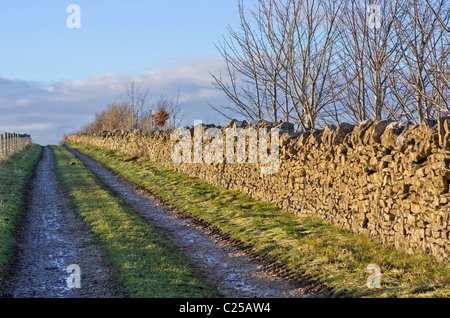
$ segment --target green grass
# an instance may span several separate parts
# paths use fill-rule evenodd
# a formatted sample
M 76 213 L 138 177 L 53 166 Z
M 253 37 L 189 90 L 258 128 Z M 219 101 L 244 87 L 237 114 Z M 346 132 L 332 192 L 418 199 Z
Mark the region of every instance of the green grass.
M 287 275 L 299 278 L 305 277 L 322 285 L 337 295 L 349 297 L 450 297 L 450 265 L 439 263 L 424 253 L 407 255 L 373 241 L 363 235 L 355 234 L 310 217 L 298 217 L 273 205 L 253 199 L 237 191 L 229 191 L 203 181 L 144 160 L 127 161 L 127 156 L 118 152 L 67 142 L 67 146 L 77 149 L 105 165 L 122 177 L 150 191 L 167 203 L 216 227 L 233 239 L 244 243 L 256 254 L 260 255 L 269 264 L 276 266 Z M 367 288 L 367 280 L 370 274 L 366 272 L 368 264 L 377 264 L 381 269 L 381 288 Z
M 215 297 L 213 290 L 198 279 L 188 260 L 177 253 L 176 248 L 158 232 L 150 226 L 120 199 L 116 198 L 108 188 L 104 185 L 74 156 L 62 147 L 51 146 L 55 156 L 55 170 L 59 180 L 67 193 L 73 206 L 85 222 L 101 244 L 114 269 L 117 277 L 127 295 L 132 298 L 202 298 Z M 77 165 L 70 165 L 73 161 Z
M 27 186 L 32 176 L 34 168 L 39 160 L 43 149 L 38 145 L 30 145 L 19 153 L 15 154 L 7 159 L 0 161 L 0 278 L 5 276 L 11 263 L 16 242 L 16 231 L 21 219 L 22 213 L 26 207 L 26 192 Z

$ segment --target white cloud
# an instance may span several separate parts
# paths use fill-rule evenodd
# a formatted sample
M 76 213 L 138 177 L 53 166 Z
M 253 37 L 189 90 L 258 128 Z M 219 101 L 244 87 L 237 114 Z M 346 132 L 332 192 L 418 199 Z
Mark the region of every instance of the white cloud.
M 30 99 L 26 98 L 19 98 L 14 101 L 17 106 L 26 106 L 30 105 L 31 102 Z
M 135 75 L 107 73 L 83 80 L 60 82 L 45 86 L 41 84 L 21 81 L 16 81 L 0 78 L 0 131 L 23 133 L 30 133 L 34 141 L 40 144 L 54 144 L 58 142 L 64 133 L 76 130 L 90 121 L 98 111 L 105 108 L 110 103 L 125 99 L 124 93 L 126 85 L 133 81 L 143 89 L 149 89 L 153 101 L 157 100 L 161 95 L 175 95 L 180 88 L 180 99 L 185 117 L 185 124 L 190 125 L 198 118 L 205 122 L 220 121 L 221 117 L 208 106 L 208 102 L 219 104 L 224 102 L 224 96 L 212 86 L 212 78 L 209 72 L 217 74 L 223 62 L 217 57 L 208 58 L 192 60 L 184 63 L 176 63 L 171 69 L 152 70 Z
M 24 132 L 22 133 L 31 132 L 46 131 L 50 129 L 53 129 L 59 126 L 55 123 L 49 122 L 41 122 L 39 123 L 33 123 L 18 125 L 9 125 L 1 126 L 5 132 Z

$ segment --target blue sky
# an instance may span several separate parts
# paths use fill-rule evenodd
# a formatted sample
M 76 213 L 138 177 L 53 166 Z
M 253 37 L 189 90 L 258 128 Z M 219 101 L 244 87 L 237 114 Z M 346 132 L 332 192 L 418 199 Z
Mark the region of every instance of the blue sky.
M 227 33 L 227 25 L 237 26 L 238 18 L 237 2 L 233 0 L 168 0 L 164 1 L 122 0 L 74 0 L 70 1 L 52 0 L 29 1 L 18 0 L 2 3 L 0 10 L 0 117 L 0 131 L 30 132 L 37 143 L 46 144 L 56 143 L 63 132 L 77 129 L 92 119 L 94 114 L 109 103 L 120 99 L 126 84 L 133 80 L 138 82 L 143 88 L 150 89 L 156 100 L 158 95 L 174 93 L 180 86 L 184 112 L 188 115 L 185 120 L 201 119 L 205 121 L 214 121 L 218 118 L 206 103 L 224 103 L 223 96 L 213 88 L 209 72 L 219 72 L 221 65 L 221 59 L 214 45 Z M 65 23 L 70 14 L 65 11 L 70 3 L 79 5 L 81 9 L 81 29 L 69 29 Z
M 1 6 L 0 15 L 0 58 L 3 62 L 1 76 L 6 78 L 39 81 L 79 80 L 107 72 L 128 73 L 138 73 L 144 70 L 167 67 L 174 61 L 181 62 L 189 58 L 217 55 L 214 45 L 226 31 L 227 25 L 235 23 L 237 18 L 237 6 L 235 0 L 169 0 L 165 1 L 147 0 L 113 0 L 65 1 L 57 0 L 25 1 L 17 0 Z M 66 19 L 70 14 L 65 11 L 70 3 L 78 4 L 81 9 L 81 29 L 69 29 L 66 25 Z

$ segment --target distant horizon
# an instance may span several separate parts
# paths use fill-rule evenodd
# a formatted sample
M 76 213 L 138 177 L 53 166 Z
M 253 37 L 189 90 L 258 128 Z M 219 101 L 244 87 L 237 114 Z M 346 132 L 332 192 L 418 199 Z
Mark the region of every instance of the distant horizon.
M 127 2 L 98 0 L 94 3 L 86 0 L 67 2 L 46 0 L 38 3 L 17 1 L 3 5 L 0 14 L 0 28 L 7 31 L 0 36 L 0 45 L 4 46 L 0 53 L 0 58 L 5 61 L 0 74 L 0 131 L 30 134 L 35 143 L 43 145 L 57 144 L 65 133 L 76 131 L 93 119 L 95 113 L 107 107 L 111 103 L 123 100 L 125 86 L 134 80 L 144 89 L 149 89 L 154 101 L 162 95 L 173 95 L 180 88 L 181 105 L 187 123 L 201 118 L 205 122 L 219 122 L 224 118 L 207 104 L 219 105 L 227 103 L 225 96 L 212 85 L 213 79 L 208 72 L 219 73 L 224 64 L 215 46 L 227 32 L 227 27 L 237 24 L 239 16 L 237 1 L 223 0 L 208 1 L 204 0 L 141 1 L 133 0 Z M 80 29 L 68 28 L 67 21 L 72 13 L 65 10 L 72 2 L 80 7 Z

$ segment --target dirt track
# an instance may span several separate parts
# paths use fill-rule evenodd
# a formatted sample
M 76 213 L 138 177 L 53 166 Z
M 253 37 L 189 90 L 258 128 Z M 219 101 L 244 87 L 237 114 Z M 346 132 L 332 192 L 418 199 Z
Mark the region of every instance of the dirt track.
M 11 275 L 8 280 L 8 285 L 5 292 L 9 297 L 20 298 L 78 298 L 121 297 L 110 269 L 100 249 L 81 220 L 71 208 L 60 187 L 53 169 L 54 165 L 53 153 L 48 147 L 44 147 L 42 157 L 36 168 L 35 174 L 29 188 L 28 207 L 21 225 L 18 242 L 18 247 Z M 67 272 L 67 267 L 75 263 L 80 267 L 81 279 L 81 288 L 69 288 L 66 280 L 71 274 Z
M 30 188 L 28 207 L 20 233 L 19 244 L 14 269 L 9 281 L 9 285 L 6 293 L 19 298 L 35 297 L 44 298 L 96 298 L 123 297 L 114 281 L 112 273 L 99 248 L 80 219 L 72 210 L 57 181 L 53 168 L 54 159 L 50 149 L 45 147 Z M 103 182 L 116 194 L 154 226 L 167 236 L 195 265 L 200 277 L 216 288 L 220 296 L 243 298 L 255 297 L 264 298 L 313 297 L 314 295 L 305 295 L 304 289 L 296 282 L 279 278 L 264 267 L 262 263 L 216 234 L 208 228 L 166 207 L 149 193 L 121 179 L 90 158 L 74 150 L 70 150 Z M 66 278 L 70 275 L 65 271 L 70 264 L 78 264 L 81 269 L 81 288 L 67 288 Z
M 265 298 L 309 297 L 314 295 L 305 295 L 303 287 L 296 282 L 290 280 L 282 279 L 265 269 L 262 263 L 219 236 L 212 233 L 211 229 L 205 227 L 173 210 L 167 208 L 147 191 L 141 189 L 120 178 L 87 156 L 73 149 L 69 150 L 78 157 L 88 168 L 119 197 L 135 210 L 151 224 L 162 232 L 189 258 L 196 264 L 198 270 L 206 281 L 213 285 L 223 297 L 252 297 Z

